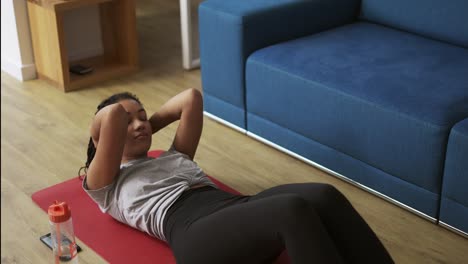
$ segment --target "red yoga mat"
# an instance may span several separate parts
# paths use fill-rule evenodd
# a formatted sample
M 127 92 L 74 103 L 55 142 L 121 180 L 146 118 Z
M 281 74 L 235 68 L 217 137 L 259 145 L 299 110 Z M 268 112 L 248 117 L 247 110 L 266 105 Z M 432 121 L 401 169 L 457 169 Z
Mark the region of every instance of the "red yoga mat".
M 81 186 L 82 181 L 77 177 L 36 192 L 32 195 L 32 199 L 40 208 L 46 212 L 48 208 L 55 200 L 67 202 L 72 210 L 72 216 L 75 235 L 89 247 L 110 263 L 124 264 L 131 263 L 146 263 L 169 264 L 176 264 L 175 259 L 169 246 L 164 242 L 119 222 L 114 219 L 110 216 L 101 212 L 96 204 L 84 191 Z M 211 180 L 223 190 L 233 193 L 238 194 L 240 193 L 227 186 L 215 179 L 209 176 Z M 287 256 L 284 251 L 283 253 L 274 264 L 284 264 L 289 263 Z M 148 156 L 156 157 L 160 155 L 162 151 L 149 151 Z

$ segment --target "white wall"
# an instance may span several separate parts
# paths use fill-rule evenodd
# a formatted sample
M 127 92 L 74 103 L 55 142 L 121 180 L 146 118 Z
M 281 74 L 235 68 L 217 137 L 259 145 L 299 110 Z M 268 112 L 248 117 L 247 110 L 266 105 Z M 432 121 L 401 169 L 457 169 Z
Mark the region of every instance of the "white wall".
M 1 0 L 1 69 L 19 80 L 28 80 L 36 78 L 36 73 L 28 17 L 26 0 Z M 92 6 L 69 11 L 64 14 L 64 27 L 67 50 L 69 59 L 74 60 L 90 57 L 97 55 L 102 54 L 103 50 L 99 17 L 99 10 L 98 6 Z
M 1 0 L 1 69 L 20 80 L 27 80 L 36 78 L 36 74 L 33 56 L 27 11 L 26 2 L 25 0 Z
M 68 56 L 70 61 L 91 57 L 102 54 L 103 50 L 102 37 L 100 24 L 99 7 L 95 5 L 68 11 L 64 14 L 63 22 Z

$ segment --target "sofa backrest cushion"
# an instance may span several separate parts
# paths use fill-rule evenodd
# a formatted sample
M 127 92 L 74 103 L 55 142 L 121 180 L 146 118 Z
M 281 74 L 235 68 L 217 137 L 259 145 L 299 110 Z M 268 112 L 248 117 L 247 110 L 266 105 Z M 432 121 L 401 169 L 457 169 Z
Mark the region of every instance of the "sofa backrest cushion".
M 381 24 L 431 38 L 448 42 L 468 48 L 468 0 L 362 0 L 360 19 Z

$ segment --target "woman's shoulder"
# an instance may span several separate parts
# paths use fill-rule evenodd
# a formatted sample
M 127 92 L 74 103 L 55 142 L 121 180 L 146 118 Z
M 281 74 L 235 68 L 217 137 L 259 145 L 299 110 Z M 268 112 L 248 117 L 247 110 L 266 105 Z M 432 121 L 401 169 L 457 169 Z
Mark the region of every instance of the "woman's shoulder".
M 163 152 L 158 158 L 173 157 L 177 158 L 178 157 L 186 159 L 190 159 L 188 155 L 184 153 L 178 151 L 174 146 L 175 145 L 171 145 L 171 146 L 168 150 Z

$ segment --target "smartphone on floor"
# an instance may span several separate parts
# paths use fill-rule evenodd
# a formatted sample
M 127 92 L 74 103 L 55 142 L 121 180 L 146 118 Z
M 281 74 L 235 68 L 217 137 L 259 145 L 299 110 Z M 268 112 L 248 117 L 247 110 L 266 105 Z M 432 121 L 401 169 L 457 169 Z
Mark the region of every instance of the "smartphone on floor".
M 53 249 L 52 245 L 51 232 L 40 237 L 40 240 L 47 246 L 52 250 Z M 63 242 L 70 243 L 72 242 L 67 238 L 64 236 L 62 236 Z M 77 252 L 81 252 L 82 251 L 81 247 L 77 244 L 76 243 L 77 247 Z

